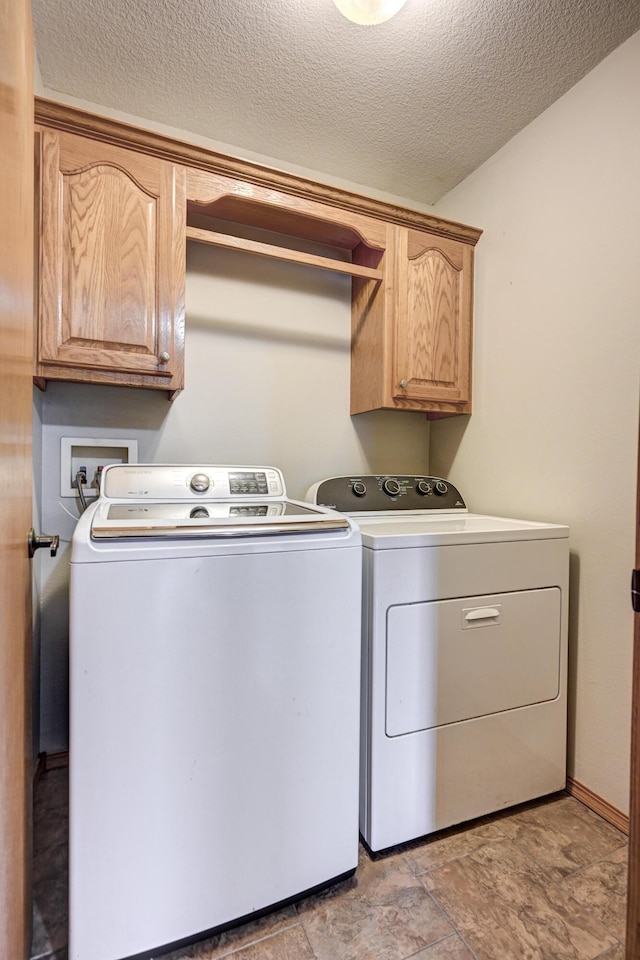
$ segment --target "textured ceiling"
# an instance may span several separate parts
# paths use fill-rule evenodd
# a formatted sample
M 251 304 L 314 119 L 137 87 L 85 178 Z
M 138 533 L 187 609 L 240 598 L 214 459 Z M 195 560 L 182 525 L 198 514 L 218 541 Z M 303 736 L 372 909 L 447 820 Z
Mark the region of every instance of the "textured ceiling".
M 233 145 L 236 155 L 246 151 L 371 187 L 422 204 L 435 202 L 574 84 L 640 26 L 640 0 L 409 0 L 396 18 L 376 27 L 357 26 L 344 19 L 330 0 L 33 0 L 36 50 L 47 97 L 59 92 Z

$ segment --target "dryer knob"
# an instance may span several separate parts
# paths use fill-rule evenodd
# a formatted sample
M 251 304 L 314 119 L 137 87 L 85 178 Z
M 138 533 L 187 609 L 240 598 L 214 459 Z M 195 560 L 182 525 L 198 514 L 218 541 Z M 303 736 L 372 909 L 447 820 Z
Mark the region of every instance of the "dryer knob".
M 383 482 L 382 487 L 383 491 L 389 496 L 393 497 L 398 495 L 400 491 L 400 485 L 397 480 L 393 479 L 388 479 Z
M 367 489 L 365 483 L 361 481 L 355 481 L 352 486 L 352 491 L 355 496 L 360 497 L 365 496 Z
M 190 486 L 193 491 L 200 493 L 205 492 L 209 489 L 210 483 L 210 479 L 205 473 L 197 473 L 190 479 Z
M 432 485 L 425 480 L 421 480 L 417 483 L 416 487 L 417 493 L 423 496 L 428 495 L 432 493 Z
M 438 481 L 435 486 L 435 490 L 436 494 L 441 495 L 445 495 L 448 491 L 448 487 L 446 483 L 442 481 Z

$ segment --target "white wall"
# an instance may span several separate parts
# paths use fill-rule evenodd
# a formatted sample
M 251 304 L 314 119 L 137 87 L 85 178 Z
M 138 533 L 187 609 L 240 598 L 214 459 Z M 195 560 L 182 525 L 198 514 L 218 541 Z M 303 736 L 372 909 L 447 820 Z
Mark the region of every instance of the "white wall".
M 477 248 L 474 415 L 433 424 L 431 432 L 431 469 L 460 485 L 473 510 L 565 522 L 572 527 L 571 625 L 570 774 L 617 807 L 627 811 L 632 628 L 629 586 L 634 553 L 640 349 L 640 111 L 640 33 L 635 35 L 439 204 L 435 212 L 485 229 Z
M 42 530 L 61 533 L 64 539 L 58 560 L 42 557 L 41 664 L 41 750 L 52 751 L 67 747 L 68 587 L 69 543 L 79 511 L 73 498 L 60 498 L 60 437 L 138 438 L 140 461 L 273 464 L 283 469 L 291 497 L 302 498 L 309 484 L 326 476 L 353 472 L 425 472 L 428 468 L 428 423 L 422 414 L 381 412 L 349 417 L 350 280 L 344 276 L 190 243 L 188 251 L 185 391 L 171 404 L 161 392 L 52 382 L 38 400 L 41 407 L 42 483 L 40 494 Z

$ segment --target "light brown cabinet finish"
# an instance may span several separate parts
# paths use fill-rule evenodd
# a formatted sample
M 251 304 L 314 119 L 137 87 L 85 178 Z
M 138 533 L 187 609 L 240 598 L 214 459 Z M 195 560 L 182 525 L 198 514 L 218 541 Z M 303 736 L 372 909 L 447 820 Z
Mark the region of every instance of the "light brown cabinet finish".
M 471 292 L 472 250 L 467 244 L 397 227 L 395 248 L 397 285 L 395 292 L 396 335 L 393 395 L 396 400 L 439 402 L 465 405 L 465 413 L 470 402 L 470 347 L 472 312 Z
M 471 412 L 471 364 L 473 257 L 481 230 L 229 156 L 44 100 L 36 100 L 36 119 L 43 124 L 40 155 L 42 189 L 41 230 L 40 327 L 37 379 L 55 378 L 181 389 L 186 239 L 352 275 L 351 414 L 380 409 L 416 410 L 433 417 Z M 309 242 L 327 249 L 304 249 Z M 171 357 L 166 364 L 159 359 L 164 352 Z
M 187 225 L 187 238 L 256 255 L 264 256 L 378 281 L 383 279 L 382 272 L 375 266 L 381 259 L 386 241 L 386 228 L 384 222 L 305 197 L 293 196 L 242 180 L 204 171 L 190 170 L 187 174 L 188 218 L 208 221 L 206 228 Z M 371 250 L 371 263 L 364 265 L 345 258 L 362 243 Z M 323 256 L 303 249 L 291 248 L 286 244 L 289 240 L 308 242 L 328 248 Z M 236 235 L 245 232 L 245 227 L 254 232 L 267 231 L 271 242 L 264 242 L 255 238 Z M 222 221 L 230 232 L 220 233 L 210 226 Z
M 198 170 L 187 170 L 187 193 L 189 210 L 227 221 L 344 249 L 352 249 L 361 242 L 372 248 L 382 249 L 385 241 L 385 224 L 379 220 L 311 198 L 292 195 L 235 178 Z
M 40 228 L 39 273 L 39 325 L 36 378 L 119 384 L 166 389 L 172 394 L 183 387 L 185 249 L 186 199 L 184 169 L 177 165 L 82 137 L 45 130 L 39 134 Z
M 254 240 L 216 232 L 210 230 L 187 226 L 187 239 L 214 246 L 299 264 L 353 276 L 359 276 L 378 281 L 383 280 L 381 271 L 340 260 L 312 254 Z
M 473 244 L 396 225 L 389 225 L 388 230 L 384 285 L 377 292 L 364 282 L 354 282 L 352 345 L 352 414 L 381 408 L 425 411 L 430 417 L 471 412 L 471 371 Z

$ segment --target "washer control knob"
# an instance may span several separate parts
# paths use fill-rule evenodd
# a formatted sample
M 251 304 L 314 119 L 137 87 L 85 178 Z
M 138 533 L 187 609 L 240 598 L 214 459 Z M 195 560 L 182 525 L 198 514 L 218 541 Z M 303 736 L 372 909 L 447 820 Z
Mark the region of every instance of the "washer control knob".
M 202 493 L 208 491 L 210 484 L 210 479 L 205 473 L 197 473 L 190 479 L 190 487 L 195 492 Z
M 190 513 L 190 518 L 208 518 L 210 515 L 207 509 L 203 506 L 199 506 L 193 508 Z
M 360 481 L 355 481 L 352 486 L 352 491 L 355 496 L 359 498 L 365 496 L 367 488 L 364 482 Z
M 386 479 L 381 486 L 383 490 L 388 496 L 393 497 L 398 495 L 400 491 L 400 485 L 396 479 Z
M 435 485 L 435 490 L 436 494 L 441 495 L 445 495 L 448 491 L 448 487 L 446 483 L 442 481 L 438 481 Z
M 417 493 L 423 496 L 428 495 L 432 493 L 432 485 L 425 480 L 421 480 L 417 483 L 416 487 Z

